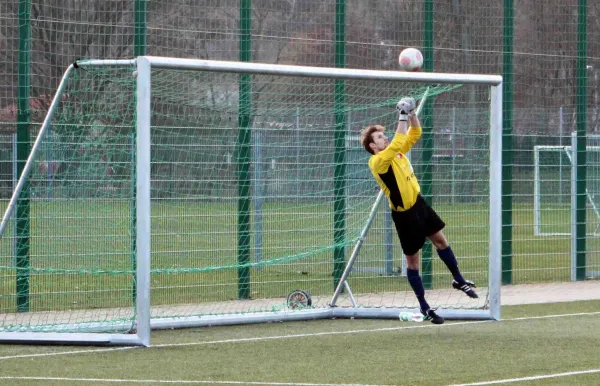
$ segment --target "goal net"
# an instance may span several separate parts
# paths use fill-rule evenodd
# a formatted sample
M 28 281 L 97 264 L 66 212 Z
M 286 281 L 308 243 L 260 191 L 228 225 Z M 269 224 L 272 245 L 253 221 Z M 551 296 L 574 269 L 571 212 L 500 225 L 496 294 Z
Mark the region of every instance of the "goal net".
M 575 166 L 573 162 L 572 146 L 541 145 L 534 147 L 534 231 L 536 236 L 564 236 L 571 235 L 572 211 L 575 206 L 576 194 L 574 189 L 578 183 L 575 173 Z M 594 144 L 598 140 L 594 138 L 588 138 L 588 143 L 592 143 L 591 147 L 586 145 L 586 203 L 587 209 L 586 220 L 586 234 L 596 236 L 600 235 L 600 146 Z
M 424 194 L 448 225 L 447 233 L 464 275 L 478 283 L 480 299 L 471 299 L 450 287 L 452 277 L 435 253 L 423 255 L 423 269 L 429 303 L 447 318 L 499 318 L 501 99 L 498 76 L 389 72 L 143 57 L 128 61 L 82 61 L 67 71 L 27 161 L 25 173 L 10 201 L 5 201 L 0 244 L 0 340 L 99 341 L 126 344 L 149 344 L 149 329 L 337 317 L 398 317 L 399 310 L 414 310 L 419 305 L 401 271 L 402 253 L 385 200 L 381 200 L 367 164 L 369 154 L 358 143 L 357 136 L 367 124 L 384 124 L 391 138 L 396 122 L 395 104 L 403 95 L 423 99 L 424 138 L 409 152 Z M 334 297 L 335 288 L 345 288 Z

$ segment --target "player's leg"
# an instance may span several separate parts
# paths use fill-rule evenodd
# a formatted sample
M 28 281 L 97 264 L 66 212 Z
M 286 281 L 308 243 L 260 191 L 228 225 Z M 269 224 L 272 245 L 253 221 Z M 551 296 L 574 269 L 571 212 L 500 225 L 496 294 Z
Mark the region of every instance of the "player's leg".
M 445 264 L 452 274 L 454 279 L 452 283 L 453 288 L 460 290 L 472 298 L 477 298 L 478 296 L 474 290 L 475 284 L 471 281 L 464 279 L 458 267 L 457 260 L 445 236 L 441 231 L 445 226 L 444 222 L 438 215 L 433 208 L 431 208 L 423 198 L 419 196 L 418 204 L 422 209 L 421 214 L 426 232 L 426 234 L 436 248 L 439 257 Z
M 436 249 L 437 253 L 440 258 L 445 264 L 449 270 L 452 274 L 453 278 L 458 282 L 464 282 L 465 280 L 462 276 L 458 267 L 457 260 L 445 236 L 441 230 L 429 236 L 429 238 Z
M 417 251 L 416 253 L 410 254 L 405 253 L 407 265 L 407 277 L 408 281 L 416 296 L 420 306 L 420 310 L 426 310 L 431 309 L 425 298 L 425 291 L 422 279 L 419 273 L 419 252 Z
M 444 323 L 444 319 L 435 313 L 435 312 L 429 305 L 425 298 L 425 291 L 422 279 L 419 273 L 419 251 L 413 254 L 405 254 L 407 263 L 407 278 L 416 296 L 420 306 L 421 313 L 434 324 L 440 324 Z
M 472 298 L 478 298 L 478 296 L 474 290 L 475 284 L 471 281 L 464 279 L 459 269 L 457 260 L 442 231 L 439 231 L 429 236 L 429 238 L 436 249 L 438 255 L 445 264 L 452 274 L 454 279 L 452 283 L 453 288 L 460 290 Z
M 433 323 L 440 324 L 444 322 L 443 318 L 439 317 L 431 308 L 425 298 L 425 291 L 422 279 L 419 273 L 419 251 L 425 243 L 425 236 L 419 224 L 415 219 L 413 209 L 404 212 L 400 212 L 392 211 L 392 216 L 403 251 L 406 257 L 407 265 L 407 279 L 417 298 L 421 312 Z

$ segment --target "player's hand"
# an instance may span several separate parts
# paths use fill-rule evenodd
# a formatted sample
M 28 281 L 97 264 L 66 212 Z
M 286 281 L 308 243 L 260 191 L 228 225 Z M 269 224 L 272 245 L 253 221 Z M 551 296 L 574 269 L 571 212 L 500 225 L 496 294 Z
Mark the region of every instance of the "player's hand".
M 416 104 L 414 98 L 408 97 L 404 97 L 397 103 L 396 108 L 398 110 L 399 114 L 399 121 L 406 121 L 408 120 L 408 116 L 413 114 Z
M 411 97 L 404 97 L 397 103 L 396 108 L 399 112 L 403 112 L 407 114 L 411 113 L 415 109 L 416 105 L 415 99 Z

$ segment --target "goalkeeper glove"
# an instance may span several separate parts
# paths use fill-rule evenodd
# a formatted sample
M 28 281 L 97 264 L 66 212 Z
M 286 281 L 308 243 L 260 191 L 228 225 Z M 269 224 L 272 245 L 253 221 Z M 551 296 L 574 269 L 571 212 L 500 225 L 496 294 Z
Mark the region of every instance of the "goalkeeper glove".
M 406 121 L 408 120 L 408 116 L 413 113 L 416 104 L 414 98 L 408 97 L 404 97 L 397 103 L 396 108 L 399 112 L 399 116 L 398 120 L 401 121 Z

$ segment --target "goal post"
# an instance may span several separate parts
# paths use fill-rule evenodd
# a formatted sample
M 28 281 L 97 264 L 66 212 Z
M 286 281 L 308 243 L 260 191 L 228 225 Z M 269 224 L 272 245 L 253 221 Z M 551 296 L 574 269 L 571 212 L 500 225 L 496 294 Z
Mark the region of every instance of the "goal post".
M 571 144 L 566 146 L 552 145 L 540 145 L 534 146 L 534 198 L 533 206 L 534 228 L 534 235 L 540 237 L 564 238 L 570 240 L 571 280 L 577 280 L 577 270 L 580 265 L 577 261 L 577 239 L 589 236 L 596 237 L 600 235 L 600 187 L 598 183 L 600 170 L 600 137 L 591 135 L 586 137 L 586 181 L 579 179 L 577 164 L 578 154 L 572 150 L 577 148 L 577 136 L 574 131 L 571 136 Z M 586 216 L 585 233 L 579 230 L 577 224 L 578 186 L 585 181 L 585 204 Z M 584 277 L 595 278 L 600 276 L 600 272 L 587 269 Z
M 330 68 L 142 56 L 132 60 L 83 60 L 69 67 L 40 129 L 21 178 L 5 210 L 0 229 L 0 253 L 9 257 L 13 211 L 22 188 L 29 183 L 32 193 L 31 235 L 31 265 L 22 271 L 8 263 L 0 268 L 0 288 L 12 288 L 17 272 L 31 282 L 27 293 L 18 294 L 30 302 L 29 312 L 19 312 L 14 308 L 15 293 L 9 291 L 0 298 L 0 341 L 33 341 L 149 345 L 151 329 L 346 317 L 397 318 L 402 310 L 414 310 L 415 301 L 403 278 L 374 270 L 353 270 L 358 263 L 371 267 L 400 263 L 397 253 L 384 258 L 382 238 L 385 219 L 365 160 L 368 153 L 348 149 L 345 140 L 373 122 L 392 127 L 396 121 L 394 104 L 406 94 L 436 105 L 436 111 L 462 111 L 463 163 L 452 164 L 452 179 L 456 170 L 467 179 L 455 188 L 460 200 L 449 199 L 446 183 L 449 175 L 443 165 L 434 171 L 442 217 L 452 219 L 454 246 L 464 273 L 476 278 L 483 294 L 477 303 L 450 289 L 449 272 L 434 267 L 434 288 L 429 292 L 441 315 L 450 319 L 500 319 L 502 77 L 493 75 L 425 73 Z M 414 146 L 411 159 L 417 173 L 432 166 L 421 161 L 419 146 L 434 146 L 434 152 L 445 153 L 444 142 Z M 346 101 L 334 97 L 339 81 L 345 82 Z M 348 291 L 335 291 L 333 278 Z M 340 117 L 352 113 L 352 125 Z
M 131 285 L 138 287 L 133 296 L 129 296 L 129 307 L 123 307 L 97 312 L 93 310 L 65 311 L 64 306 L 51 309 L 47 305 L 40 307 L 43 311 L 31 312 L 32 297 L 29 284 L 45 272 L 61 271 L 66 275 L 78 270 L 84 271 L 83 265 L 77 269 L 53 269 L 45 270 L 34 267 L 35 263 L 21 270 L 10 267 L 2 267 L 4 272 L 14 269 L 27 284 L 26 293 L 18 293 L 13 297 L 23 299 L 30 312 L 11 311 L 4 301 L 0 305 L 0 341 L 15 342 L 111 344 L 118 345 L 135 345 L 148 346 L 150 342 L 150 299 L 149 295 L 150 271 L 149 237 L 150 233 L 149 190 L 149 169 L 145 167 L 149 158 L 149 127 L 148 111 L 138 107 L 147 104 L 150 84 L 147 78 L 139 77 L 133 90 L 137 89 L 136 98 L 138 102 L 137 117 L 137 163 L 135 167 L 137 179 L 132 183 L 136 190 L 137 200 L 129 202 L 136 211 L 135 222 L 130 230 L 141 243 L 128 252 L 133 254 L 132 258 L 137 261 L 137 268 L 131 272 Z M 51 126 L 57 110 L 64 109 L 69 96 L 66 92 L 78 67 L 76 63 L 69 66 L 63 76 L 36 138 L 14 191 L 6 208 L 0 226 L 0 235 L 3 248 L 14 235 L 5 235 L 9 221 L 25 184 L 31 184 L 31 175 L 34 164 L 47 167 L 46 172 L 54 173 L 53 162 L 45 163 L 36 158 Z M 144 60 L 121 60 L 119 61 L 106 61 L 98 66 L 115 66 L 129 68 L 131 72 L 136 66 L 144 68 Z M 11 275 L 2 274 L 3 288 L 6 288 L 6 281 Z M 53 242 L 62 242 L 60 231 Z M 3 294 L 3 298 L 11 298 L 10 294 Z M 58 219 L 69 221 L 62 216 Z M 66 124 L 53 122 L 58 125 Z M 54 257 L 67 257 L 59 255 Z
M 574 213 L 577 196 L 575 187 L 578 183 L 576 168 L 572 150 L 576 140 L 575 132 L 572 136 L 572 144 L 567 146 L 551 145 L 534 145 L 534 232 L 535 236 L 567 236 L 572 235 L 571 224 L 575 221 Z M 600 189 L 595 181 L 598 173 L 597 168 L 597 160 L 600 155 L 600 146 L 586 146 L 586 151 L 591 158 L 589 167 L 590 171 L 585 191 L 586 200 L 589 213 L 589 218 L 594 220 L 588 222 L 586 235 L 597 237 L 600 233 Z

